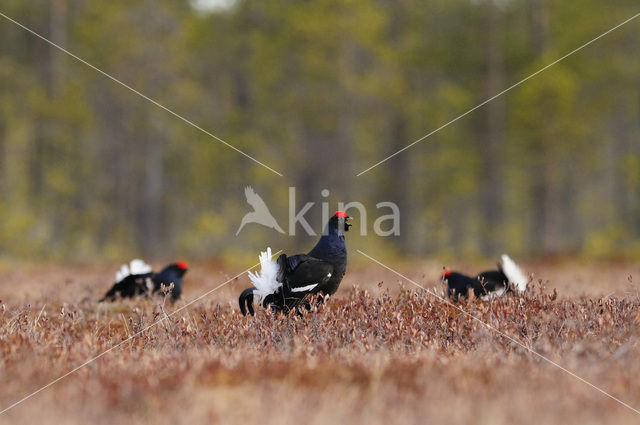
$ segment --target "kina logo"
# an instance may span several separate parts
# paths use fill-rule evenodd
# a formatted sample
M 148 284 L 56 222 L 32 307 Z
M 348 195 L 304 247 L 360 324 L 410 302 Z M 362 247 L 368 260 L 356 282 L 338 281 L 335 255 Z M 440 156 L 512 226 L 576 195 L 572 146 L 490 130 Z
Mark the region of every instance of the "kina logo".
M 286 233 L 278 224 L 264 201 L 254 190 L 251 186 L 247 186 L 244 191 L 247 203 L 254 209 L 243 217 L 239 228 L 236 233 L 236 237 L 245 225 L 253 223 L 262 225 L 266 227 L 274 229 L 280 233 Z

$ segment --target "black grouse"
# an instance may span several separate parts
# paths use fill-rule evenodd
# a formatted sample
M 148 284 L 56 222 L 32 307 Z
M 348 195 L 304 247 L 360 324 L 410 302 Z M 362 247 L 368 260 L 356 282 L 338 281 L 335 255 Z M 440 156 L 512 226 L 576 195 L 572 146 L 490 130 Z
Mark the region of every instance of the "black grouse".
M 272 260 L 271 249 L 261 253 L 259 257 L 261 268 L 260 273 L 248 273 L 254 286 L 244 290 L 239 297 L 239 305 L 244 316 L 248 312 L 254 316 L 253 299 L 256 295 L 264 308 L 270 308 L 276 312 L 289 312 L 300 305 L 307 305 L 305 298 L 311 294 L 333 295 L 337 290 L 346 271 L 347 255 L 344 232 L 348 231 L 351 224 L 347 222 L 351 218 L 344 211 L 337 211 L 330 219 L 320 239 L 314 248 L 307 254 L 300 254 L 292 256 L 281 254 L 276 261 Z
M 183 283 L 183 278 L 188 269 L 187 264 L 183 262 L 174 263 L 167 266 L 158 273 L 153 273 L 151 267 L 142 260 L 134 259 L 128 264 L 124 264 L 116 274 L 116 280 L 113 286 L 100 301 L 114 301 L 118 293 L 121 298 L 130 298 L 139 295 L 146 294 L 150 292 L 157 293 L 161 291 L 163 285 L 168 288 L 173 283 L 173 288 L 171 291 L 171 299 L 174 303 L 181 295 Z
M 507 292 L 514 291 L 521 293 L 525 291 L 529 280 L 525 274 L 515 262 L 508 255 L 502 254 L 501 260 L 498 264 L 498 270 L 492 270 L 481 272 L 474 278 L 455 271 L 447 270 L 443 273 L 443 279 L 447 284 L 447 296 L 457 301 L 459 296 L 467 297 L 469 290 L 473 290 L 474 296 L 486 300 L 493 296 L 500 296 Z

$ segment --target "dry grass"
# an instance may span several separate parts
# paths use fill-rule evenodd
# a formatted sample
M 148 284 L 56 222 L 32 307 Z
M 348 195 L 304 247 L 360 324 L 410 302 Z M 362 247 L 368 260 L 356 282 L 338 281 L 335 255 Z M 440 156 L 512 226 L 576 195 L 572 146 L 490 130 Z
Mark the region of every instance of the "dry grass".
M 120 347 L 1 416 L 0 423 L 246 423 L 488 423 L 636 423 L 639 416 L 444 304 L 409 286 L 398 286 L 397 279 L 376 266 L 354 267 L 337 296 L 319 310 L 301 317 L 274 317 L 261 311 L 254 319 L 240 316 L 234 298 L 248 283 L 243 277 Z M 627 279 L 634 271 L 631 266 L 592 267 L 527 265 L 551 281 L 521 297 L 506 297 L 489 303 L 475 302 L 462 307 L 504 332 L 522 340 L 535 349 L 635 407 L 640 407 L 640 302 L 634 284 Z M 51 266 L 7 271 L 0 308 L 0 407 L 4 407 L 163 317 L 160 300 L 138 300 L 99 305 L 94 302 L 107 288 L 112 266 L 66 268 Z M 202 265 L 187 276 L 185 301 L 230 278 L 218 267 Z M 437 285 L 438 266 L 423 264 L 402 268 L 412 278 L 429 286 Z M 183 300 L 167 311 L 185 304 Z

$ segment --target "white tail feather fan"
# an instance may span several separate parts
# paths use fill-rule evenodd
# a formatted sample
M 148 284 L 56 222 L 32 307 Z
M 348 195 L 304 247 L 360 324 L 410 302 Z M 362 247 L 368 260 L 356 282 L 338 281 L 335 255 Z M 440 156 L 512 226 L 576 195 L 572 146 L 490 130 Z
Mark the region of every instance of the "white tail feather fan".
M 272 260 L 271 248 L 267 248 L 267 252 L 261 252 L 259 258 L 261 269 L 259 273 L 248 272 L 248 275 L 255 288 L 254 295 L 258 295 L 262 301 L 267 295 L 275 293 L 282 285 L 282 283 L 277 281 L 277 276 L 279 271 L 279 267 L 276 261 Z
M 151 266 L 147 264 L 142 260 L 138 259 L 133 259 L 128 266 L 126 263 L 122 265 L 119 271 L 117 271 L 115 278 L 117 284 L 130 275 L 134 275 L 150 273 L 152 270 Z
M 515 288 L 518 292 L 525 292 L 529 280 L 526 274 L 522 270 L 506 253 L 501 256 L 501 268 L 503 272 L 508 279 L 510 283 L 514 284 Z
M 136 274 L 144 274 L 149 273 L 152 271 L 152 267 L 146 263 L 142 260 L 138 259 L 135 259 L 130 262 L 130 270 L 131 274 L 135 275 Z

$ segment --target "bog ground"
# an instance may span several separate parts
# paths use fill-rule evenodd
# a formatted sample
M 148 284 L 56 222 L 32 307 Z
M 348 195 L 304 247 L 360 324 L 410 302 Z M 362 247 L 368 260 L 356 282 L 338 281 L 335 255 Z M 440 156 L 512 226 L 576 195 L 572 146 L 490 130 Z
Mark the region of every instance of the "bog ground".
M 440 302 L 373 264 L 351 267 L 337 294 L 326 306 L 302 317 L 273 317 L 260 310 L 255 318 L 243 318 L 236 307 L 236 295 L 249 284 L 245 275 L 2 415 L 0 423 L 208 423 L 446 423 L 638 423 L 637 414 Z M 640 334 L 639 267 L 631 264 L 523 264 L 540 281 L 524 296 L 460 305 L 467 310 L 634 407 L 640 409 Z M 0 403 L 3 408 L 164 316 L 158 299 L 95 304 L 109 286 L 114 266 L 70 267 L 35 265 L 5 268 L 0 319 Z M 186 277 L 183 300 L 164 309 L 167 313 L 228 279 L 239 271 L 198 263 Z M 428 287 L 438 286 L 439 266 L 426 263 L 397 266 L 409 277 Z M 468 265 L 469 272 L 482 267 Z

